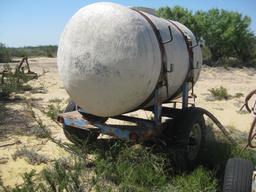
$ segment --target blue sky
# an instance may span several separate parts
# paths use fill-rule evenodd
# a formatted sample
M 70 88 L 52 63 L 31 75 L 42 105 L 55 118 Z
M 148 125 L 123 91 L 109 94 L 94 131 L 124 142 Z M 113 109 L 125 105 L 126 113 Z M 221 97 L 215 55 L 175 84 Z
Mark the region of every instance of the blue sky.
M 76 11 L 82 7 L 98 1 L 92 0 L 0 0 L 0 41 L 10 47 L 31 46 L 41 45 L 58 44 L 59 38 L 65 24 Z M 164 6 L 169 6 L 171 7 L 177 5 L 187 8 L 194 11 L 199 10 L 207 10 L 213 8 L 221 8 L 240 12 L 251 17 L 252 21 L 251 29 L 256 33 L 256 0 L 214 0 L 210 1 L 202 0 L 144 0 L 114 0 L 110 2 L 114 2 L 129 6 L 142 6 L 154 8 L 158 8 Z

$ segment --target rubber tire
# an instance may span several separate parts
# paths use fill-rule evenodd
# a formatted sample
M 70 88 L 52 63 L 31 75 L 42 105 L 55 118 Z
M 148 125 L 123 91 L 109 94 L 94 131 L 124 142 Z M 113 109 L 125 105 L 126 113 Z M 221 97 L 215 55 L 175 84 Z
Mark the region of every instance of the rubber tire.
M 225 170 L 223 186 L 223 192 L 251 192 L 252 182 L 252 177 L 254 169 L 254 166 L 251 161 L 246 160 L 238 158 L 231 158 L 233 159 L 229 159 L 226 165 Z
M 83 142 L 90 143 L 96 140 L 99 135 L 99 133 L 93 132 L 67 126 L 64 125 L 63 128 L 64 133 L 67 139 L 70 141 L 75 144 L 82 144 Z M 77 107 L 75 102 L 71 101 L 70 101 L 67 106 L 64 112 L 68 112 L 75 111 Z
M 176 151 L 178 156 L 180 156 L 181 161 L 183 161 L 184 165 L 180 167 L 186 169 L 190 169 L 194 168 L 197 163 L 199 163 L 201 157 L 205 150 L 206 133 L 206 129 L 205 120 L 202 113 L 195 107 L 189 107 L 191 108 L 182 109 L 178 114 L 174 121 L 170 121 L 165 129 L 164 133 L 167 138 L 167 143 Z M 188 156 L 188 150 L 187 148 L 189 140 L 189 134 L 192 128 L 195 123 L 199 123 L 201 130 L 201 141 L 199 150 L 195 159 L 191 160 Z

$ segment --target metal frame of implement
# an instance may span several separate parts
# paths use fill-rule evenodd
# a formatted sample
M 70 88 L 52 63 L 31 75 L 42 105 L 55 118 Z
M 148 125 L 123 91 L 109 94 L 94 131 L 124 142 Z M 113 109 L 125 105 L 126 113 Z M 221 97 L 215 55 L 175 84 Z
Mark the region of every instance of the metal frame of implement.
M 154 106 L 149 108 L 145 108 L 144 110 L 153 112 L 154 116 L 153 120 L 144 119 L 140 118 L 123 115 L 116 116 L 111 118 L 125 121 L 134 123 L 136 125 L 119 125 L 103 123 L 96 119 L 90 118 L 91 115 L 87 113 L 81 109 L 75 111 L 59 114 L 57 121 L 64 125 L 88 131 L 93 131 L 108 135 L 113 136 L 122 140 L 125 140 L 133 142 L 139 142 L 149 140 L 160 135 L 163 129 L 162 122 L 162 118 L 163 116 L 171 118 L 175 118 L 175 117 L 181 109 L 168 107 L 163 107 L 161 102 L 160 102 L 158 93 L 159 89 L 158 87 L 155 91 L 154 102 Z M 182 104 L 183 108 L 186 108 L 188 104 L 188 86 L 185 84 L 183 91 L 187 92 L 183 94 L 182 99 L 183 103 Z

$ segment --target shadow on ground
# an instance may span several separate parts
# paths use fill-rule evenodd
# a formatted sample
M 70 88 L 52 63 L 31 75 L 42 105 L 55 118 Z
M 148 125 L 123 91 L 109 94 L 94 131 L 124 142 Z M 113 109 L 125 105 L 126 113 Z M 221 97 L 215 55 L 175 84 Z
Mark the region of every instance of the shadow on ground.
M 29 109 L 27 105 L 27 101 L 22 97 L 15 97 L 11 99 L 6 98 L 0 100 L 0 140 L 6 140 L 12 136 L 15 135 L 27 136 L 35 134 L 34 133 L 35 128 L 37 125 L 34 119 L 31 115 L 31 111 L 29 111 Z M 36 100 L 35 103 L 39 100 Z

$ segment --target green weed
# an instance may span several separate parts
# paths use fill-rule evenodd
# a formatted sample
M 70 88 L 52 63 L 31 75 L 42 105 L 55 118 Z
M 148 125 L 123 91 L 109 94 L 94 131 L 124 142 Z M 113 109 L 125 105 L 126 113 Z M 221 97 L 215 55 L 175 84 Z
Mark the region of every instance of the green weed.
M 57 191 L 61 192 L 68 191 L 105 191 L 130 191 L 128 192 L 167 191 L 183 192 L 192 191 L 199 192 L 204 191 L 211 192 L 220 191 L 220 185 L 223 172 L 227 159 L 233 157 L 240 157 L 251 160 L 255 163 L 256 157 L 251 151 L 247 150 L 242 151 L 240 145 L 232 144 L 222 139 L 211 142 L 206 145 L 205 155 L 201 160 L 201 165 L 189 172 L 177 171 L 177 165 L 183 162 L 175 162 L 173 154 L 165 148 L 159 147 L 148 147 L 141 145 L 130 145 L 121 141 L 106 139 L 102 139 L 92 144 L 76 146 L 70 144 L 65 146 L 78 155 L 73 156 L 73 161 L 61 160 L 55 161 L 50 167 L 46 169 L 37 177 L 27 177 L 30 181 L 25 178 L 24 183 L 14 190 L 20 192 L 23 188 L 32 192 L 37 191 Z M 88 155 L 93 155 L 93 160 L 88 158 Z
M 26 84 L 31 78 L 27 76 L 23 73 L 17 70 L 15 71 L 12 70 L 9 64 L 5 64 L 4 66 L 4 70 L 7 73 L 1 74 L 0 85 L 0 97 L 9 97 L 10 94 L 14 92 L 32 91 L 32 87 L 30 85 Z
M 244 94 L 242 93 L 237 93 L 233 96 L 236 98 L 239 98 L 244 96 Z
M 49 102 L 52 103 L 61 103 L 62 101 L 62 99 L 58 98 L 52 98 L 54 99 L 50 99 Z
M 155 154 L 151 151 L 143 147 L 129 147 L 125 145 L 114 145 L 112 148 L 101 156 L 98 156 L 95 163 L 96 165 L 96 180 L 100 181 L 104 180 L 115 185 L 120 191 L 143 191 L 156 190 L 160 188 L 166 184 L 168 176 L 167 161 L 166 157 L 163 156 L 163 154 Z
M 60 102 L 55 102 L 57 103 L 52 103 L 47 106 L 47 108 L 46 112 L 47 116 L 51 118 L 52 120 L 56 120 L 59 113 L 63 112 L 63 110 L 61 106 Z
M 213 88 L 209 90 L 209 91 L 213 97 L 217 99 L 217 100 L 221 100 L 225 99 L 226 100 L 230 98 L 230 96 L 227 91 L 227 89 L 221 86 L 218 88 Z
M 201 191 L 213 192 L 217 191 L 218 187 L 218 181 L 216 178 L 216 177 L 215 173 L 202 167 L 198 167 L 198 168 L 193 171 L 193 172 L 186 174 L 179 175 L 173 178 L 172 183 L 171 181 L 172 185 L 172 191 L 179 192 L 185 192 L 192 191 L 203 192 Z M 167 190 L 167 191 L 171 191 L 171 190 Z

